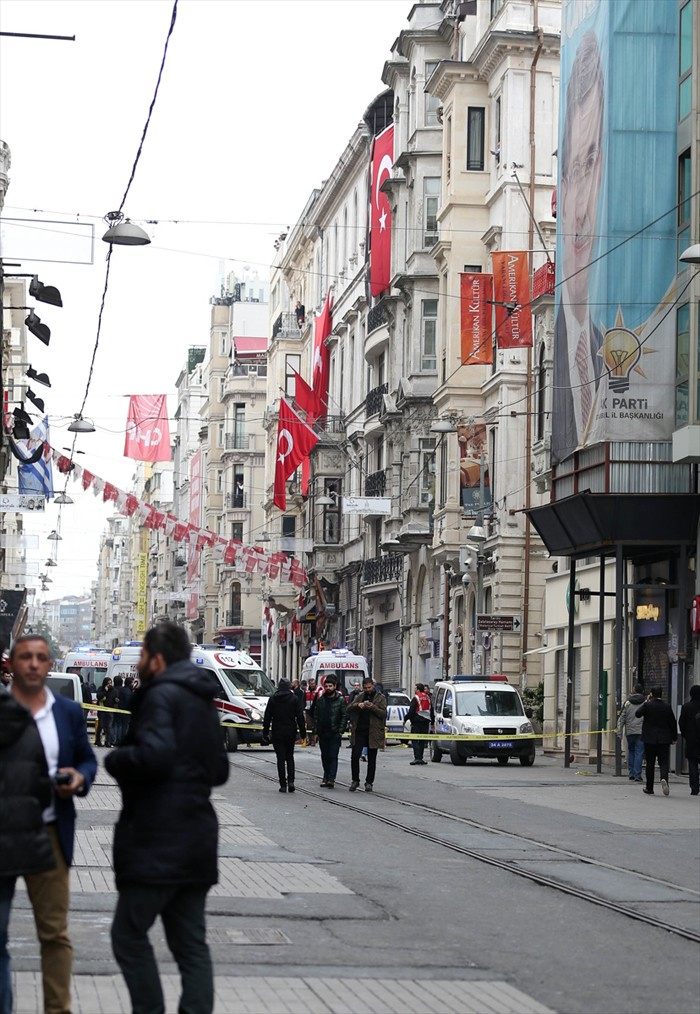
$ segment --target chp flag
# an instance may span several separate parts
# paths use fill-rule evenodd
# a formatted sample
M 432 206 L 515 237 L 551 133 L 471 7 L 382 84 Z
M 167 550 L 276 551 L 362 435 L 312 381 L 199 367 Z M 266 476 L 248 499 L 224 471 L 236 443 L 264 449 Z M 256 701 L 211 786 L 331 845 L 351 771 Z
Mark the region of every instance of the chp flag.
M 130 400 L 127 421 L 124 456 L 137 460 L 151 463 L 171 460 L 171 452 L 166 395 L 131 395 Z
M 302 420 L 284 398 L 280 400 L 273 502 L 281 510 L 286 510 L 286 481 L 307 458 L 318 441 L 318 437 L 310 427 Z
M 391 176 L 394 159 L 394 126 L 391 125 L 374 138 L 371 163 L 370 239 L 370 288 L 372 296 L 378 296 L 389 287 L 391 271 L 391 240 L 392 218 L 390 203 L 386 194 L 379 190 L 384 179 Z

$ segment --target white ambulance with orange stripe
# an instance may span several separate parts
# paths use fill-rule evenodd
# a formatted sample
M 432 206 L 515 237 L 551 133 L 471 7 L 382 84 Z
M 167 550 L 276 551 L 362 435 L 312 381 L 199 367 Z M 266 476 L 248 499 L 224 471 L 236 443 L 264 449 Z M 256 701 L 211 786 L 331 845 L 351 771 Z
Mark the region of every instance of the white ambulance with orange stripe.
M 194 645 L 190 660 L 199 668 L 208 671 L 216 678 L 219 685 L 216 704 L 223 727 L 224 742 L 228 752 L 236 752 L 240 743 L 260 743 L 262 736 L 262 724 L 265 710 L 269 697 L 275 692 L 275 686 L 253 658 L 245 652 L 214 645 Z

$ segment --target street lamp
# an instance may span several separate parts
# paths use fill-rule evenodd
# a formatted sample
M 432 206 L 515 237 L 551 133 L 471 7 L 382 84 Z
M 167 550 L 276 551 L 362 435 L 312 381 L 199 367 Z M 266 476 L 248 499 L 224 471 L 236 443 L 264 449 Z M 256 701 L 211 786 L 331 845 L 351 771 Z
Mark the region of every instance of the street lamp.
M 85 418 L 79 413 L 74 415 L 72 422 L 67 426 L 68 432 L 79 433 L 91 433 L 95 432 L 95 427 L 91 420 Z
M 119 211 L 107 213 L 104 219 L 109 227 L 101 240 L 111 245 L 142 246 L 150 244 L 151 240 L 147 233 L 140 227 L 134 224 Z
M 479 638 L 478 623 L 478 616 L 483 613 L 483 600 L 484 596 L 483 577 L 485 559 L 484 546 L 487 536 L 482 517 L 479 513 L 474 523 L 467 534 L 467 547 L 476 551 L 476 561 L 477 583 L 474 625 L 474 661 L 475 675 L 481 675 L 483 671 L 483 638 Z
M 700 243 L 695 244 L 690 246 L 680 255 L 679 260 L 687 264 L 696 264 L 700 265 Z
M 74 500 L 64 492 L 62 492 L 54 498 L 54 504 L 65 505 L 73 504 Z

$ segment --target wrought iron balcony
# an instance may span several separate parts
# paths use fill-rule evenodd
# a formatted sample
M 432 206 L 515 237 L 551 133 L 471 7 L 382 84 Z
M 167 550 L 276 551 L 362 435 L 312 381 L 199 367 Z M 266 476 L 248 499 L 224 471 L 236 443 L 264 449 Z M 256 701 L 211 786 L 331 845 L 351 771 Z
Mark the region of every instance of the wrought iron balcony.
M 366 403 L 365 407 L 367 417 L 375 415 L 379 413 L 381 409 L 383 396 L 388 393 L 388 384 L 384 383 L 376 387 L 369 392 L 366 398 Z
M 237 627 L 243 625 L 243 617 L 242 610 L 238 609 L 239 610 L 230 610 L 225 613 L 224 622 L 227 627 Z
M 227 493 L 225 496 L 225 506 L 229 509 L 243 509 L 247 507 L 247 495 L 243 492 L 236 492 L 234 493 Z
M 384 496 L 386 488 L 387 480 L 386 469 L 381 469 L 369 474 L 365 479 L 365 496 L 372 497 L 379 497 Z
M 319 419 L 313 424 L 319 433 L 328 433 L 345 434 L 345 417 L 342 415 L 328 415 L 323 419 Z
M 274 323 L 272 330 L 272 337 L 275 338 L 279 336 L 283 337 L 300 338 L 301 334 L 295 311 L 282 311 Z
M 367 333 L 368 335 L 381 326 L 389 323 L 389 319 L 385 304 L 381 302 L 369 309 L 367 316 Z
M 242 426 L 236 429 L 233 433 L 226 433 L 225 438 L 225 446 L 227 450 L 236 449 L 248 449 L 249 444 L 247 435 L 244 427 Z
M 371 584 L 389 583 L 401 580 L 403 573 L 403 554 L 389 554 L 384 556 L 376 557 L 365 561 L 363 567 L 363 584 Z

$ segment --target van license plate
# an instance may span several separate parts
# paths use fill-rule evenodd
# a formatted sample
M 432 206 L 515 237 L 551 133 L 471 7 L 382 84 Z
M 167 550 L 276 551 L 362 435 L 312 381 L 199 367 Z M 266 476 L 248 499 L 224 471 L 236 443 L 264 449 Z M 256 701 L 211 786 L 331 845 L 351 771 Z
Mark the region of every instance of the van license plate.
M 489 742 L 488 745 L 489 749 L 513 749 L 513 741 L 495 741 L 493 742 Z

